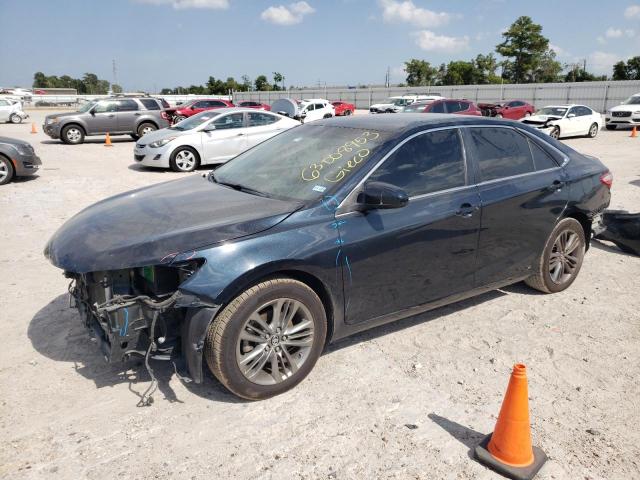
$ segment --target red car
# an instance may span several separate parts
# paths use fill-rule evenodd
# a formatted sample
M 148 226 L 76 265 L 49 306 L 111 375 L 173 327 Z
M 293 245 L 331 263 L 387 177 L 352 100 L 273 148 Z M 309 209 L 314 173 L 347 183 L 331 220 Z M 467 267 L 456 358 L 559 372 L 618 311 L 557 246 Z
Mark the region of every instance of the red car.
M 482 109 L 483 115 L 492 117 L 512 119 L 515 120 L 519 120 L 524 117 L 532 115 L 535 111 L 535 107 L 532 105 L 526 102 L 518 100 L 514 100 L 503 103 L 483 103 L 478 105 Z
M 481 110 L 477 107 L 475 103 L 469 100 L 463 99 L 445 99 L 443 100 L 437 100 L 427 104 L 422 112 L 427 113 L 444 113 L 477 116 L 482 116 Z
M 182 105 L 180 105 L 175 108 L 165 110 L 165 112 L 172 123 L 176 123 L 186 118 L 207 110 L 229 107 L 235 107 L 235 105 L 230 101 L 219 99 L 202 99 L 198 100 L 194 100 Z
M 267 104 L 257 102 L 253 101 L 245 101 L 241 103 L 237 106 L 245 108 L 250 108 L 268 111 L 272 110 L 271 109 L 271 107 Z
M 331 102 L 335 109 L 335 116 L 348 116 L 353 114 L 355 110 L 355 105 L 346 102 L 340 101 Z

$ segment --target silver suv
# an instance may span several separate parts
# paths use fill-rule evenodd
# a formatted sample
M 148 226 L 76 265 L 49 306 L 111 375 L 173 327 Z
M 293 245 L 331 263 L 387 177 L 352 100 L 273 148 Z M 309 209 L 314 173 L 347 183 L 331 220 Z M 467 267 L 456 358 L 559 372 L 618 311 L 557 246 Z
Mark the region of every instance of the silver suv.
M 82 144 L 85 136 L 110 134 L 111 135 L 131 135 L 135 140 L 152 131 L 170 126 L 167 116 L 163 110 L 169 107 L 168 103 L 164 100 L 151 97 L 113 97 L 89 102 L 84 105 L 76 112 L 62 113 L 45 116 L 43 132 L 53 139 L 59 139 L 68 144 Z

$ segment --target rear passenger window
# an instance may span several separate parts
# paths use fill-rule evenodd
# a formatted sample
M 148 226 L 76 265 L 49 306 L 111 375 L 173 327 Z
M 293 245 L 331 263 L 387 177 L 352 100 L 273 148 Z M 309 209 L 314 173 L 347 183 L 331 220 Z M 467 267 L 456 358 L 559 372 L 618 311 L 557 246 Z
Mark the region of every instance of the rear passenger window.
M 487 181 L 526 173 L 534 171 L 534 165 L 527 139 L 520 134 L 509 128 L 469 128 L 472 145 L 475 149 L 477 161 L 479 165 L 481 181 Z
M 160 107 L 155 99 L 140 99 L 140 101 L 144 106 L 147 110 L 160 110 Z
M 441 103 L 437 103 L 431 108 L 430 112 L 433 113 L 445 113 L 444 110 L 444 103 L 440 102 Z
M 224 107 L 227 105 L 223 102 L 219 101 L 209 101 L 208 104 L 208 106 L 213 107 Z
M 555 161 L 543 148 L 539 146 L 533 141 L 529 140 L 529 143 L 531 147 L 531 151 L 533 155 L 534 164 L 536 170 L 543 170 L 558 167 L 558 165 Z
M 258 113 L 251 112 L 248 114 L 249 120 L 248 127 L 257 126 L 264 126 L 274 123 L 279 119 L 276 116 L 264 113 Z
M 459 134 L 457 129 L 449 129 L 440 131 L 422 134 L 410 140 L 395 151 L 368 179 L 389 183 L 405 190 L 409 196 L 413 196 L 435 192 L 465 185 L 465 168 L 463 152 Z
M 117 105 L 118 103 L 118 110 L 119 112 L 130 111 L 135 111 L 139 110 L 137 102 L 134 100 L 129 99 L 127 100 L 118 100 Z

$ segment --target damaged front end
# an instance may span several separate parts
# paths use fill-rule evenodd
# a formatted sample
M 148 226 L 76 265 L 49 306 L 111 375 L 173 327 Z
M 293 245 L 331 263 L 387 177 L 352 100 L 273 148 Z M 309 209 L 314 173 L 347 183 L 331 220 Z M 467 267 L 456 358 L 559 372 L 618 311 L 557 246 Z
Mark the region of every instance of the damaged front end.
M 110 363 L 124 362 L 136 356 L 144 358 L 147 369 L 155 383 L 155 378 L 148 362 L 152 359 L 173 361 L 176 372 L 184 365 L 188 374 L 180 375 L 181 380 L 202 382 L 201 356 L 203 324 L 208 323 L 216 312 L 211 306 L 180 290 L 180 286 L 202 266 L 203 260 L 192 260 L 174 264 L 82 273 L 65 272 L 65 276 L 72 279 L 69 289 L 70 301 L 78 310 L 82 321 L 98 344 L 106 361 Z M 194 311 L 204 314 L 196 328 L 189 328 Z

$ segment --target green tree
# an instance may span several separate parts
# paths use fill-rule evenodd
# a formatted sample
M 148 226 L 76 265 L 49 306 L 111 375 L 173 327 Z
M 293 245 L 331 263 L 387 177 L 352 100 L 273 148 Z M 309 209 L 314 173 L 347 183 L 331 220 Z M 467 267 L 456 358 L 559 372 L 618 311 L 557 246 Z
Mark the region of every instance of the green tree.
M 47 84 L 46 83 L 47 79 L 46 75 L 42 72 L 36 72 L 34 75 L 33 87 L 36 88 L 46 88 Z
M 626 61 L 628 77 L 632 80 L 640 80 L 640 56 L 635 56 Z
M 404 69 L 407 74 L 406 83 L 410 86 L 424 86 L 433 84 L 437 71 L 437 70 L 430 65 L 430 63 L 424 60 L 412 59 L 403 63 L 406 65 Z
M 98 90 L 98 76 L 92 73 L 85 73 L 82 79 L 83 84 L 85 85 L 86 91 L 90 94 L 95 94 L 99 93 Z
M 613 65 L 613 80 L 629 80 L 629 74 L 627 69 L 627 65 L 624 61 L 620 61 Z
M 536 72 L 540 68 L 540 64 L 548 50 L 549 40 L 542 35 L 542 26 L 534 23 L 529 16 L 521 16 L 513 23 L 507 31 L 502 34 L 504 41 L 496 47 L 496 52 L 506 58 L 503 62 L 503 77 L 515 83 L 522 83 L 532 80 L 532 72 Z
M 452 61 L 447 65 L 446 70 L 442 79 L 443 85 L 467 85 L 476 83 L 476 70 L 473 62 L 461 61 Z
M 281 89 L 284 90 L 284 80 L 285 78 L 281 73 L 277 72 L 273 72 L 274 88 L 275 90 L 279 90 L 281 88 L 277 86 L 281 83 L 282 85 Z
M 541 83 L 558 82 L 562 70 L 562 66 L 556 59 L 556 54 L 554 50 L 548 49 L 545 53 L 541 55 L 535 69 L 529 76 L 529 81 L 534 82 Z
M 475 83 L 481 84 L 500 83 L 501 79 L 496 73 L 498 62 L 494 55 L 490 53 L 487 55 L 478 54 L 474 60 L 476 80 Z
M 241 76 L 242 84 L 242 90 L 245 91 L 250 91 L 252 87 L 252 82 L 249 76 L 245 74 Z
M 255 79 L 254 83 L 256 91 L 264 91 L 271 90 L 271 86 L 268 81 L 266 76 L 264 75 L 260 75 Z
M 114 93 L 122 93 L 123 91 L 122 87 L 120 85 L 116 84 L 112 84 L 111 87 L 111 91 Z

